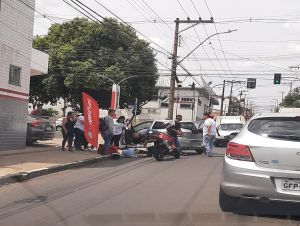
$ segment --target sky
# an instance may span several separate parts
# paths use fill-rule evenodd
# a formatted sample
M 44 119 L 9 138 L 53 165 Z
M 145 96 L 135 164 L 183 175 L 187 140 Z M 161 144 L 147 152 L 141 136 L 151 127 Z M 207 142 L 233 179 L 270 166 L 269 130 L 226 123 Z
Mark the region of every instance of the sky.
M 200 17 L 204 20 L 208 20 L 213 17 L 215 23 L 207 24 L 198 24 L 192 28 L 180 32 L 180 44 L 178 50 L 178 60 L 182 59 L 201 42 L 209 36 L 219 32 L 225 32 L 229 30 L 238 30 L 231 33 L 216 35 L 206 41 L 181 63 L 194 76 L 202 75 L 207 82 L 211 81 L 215 92 L 220 95 L 222 91 L 220 85 L 224 80 L 241 82 L 235 83 L 233 89 L 234 95 L 238 95 L 239 91 L 243 90 L 249 102 L 253 104 L 256 112 L 267 112 L 271 110 L 277 100 L 281 102 L 282 94 L 287 95 L 290 89 L 289 83 L 293 80 L 293 87 L 299 86 L 299 69 L 289 67 L 300 65 L 300 0 L 180 0 L 81 0 L 85 4 L 102 16 L 109 17 L 116 17 L 101 6 L 101 3 L 137 30 L 140 38 L 149 40 L 152 47 L 157 50 L 156 55 L 158 69 L 160 74 L 170 74 L 171 63 L 170 56 L 173 44 L 175 26 L 174 19 L 184 19 L 188 18 L 196 20 Z M 60 23 L 76 17 L 85 17 L 61 0 L 36 0 L 36 11 L 34 31 L 34 35 L 45 35 L 53 22 Z M 257 78 L 256 89 L 246 89 L 246 78 Z M 282 73 L 282 85 L 273 84 L 274 73 Z M 192 24 L 180 24 L 180 31 L 190 26 Z M 178 66 L 177 74 L 182 74 L 186 73 Z M 226 87 L 226 94 L 229 95 L 230 87 L 229 83 Z M 43 17 L 38 13 L 46 14 L 47 18 Z M 70 0 L 64 0 L 73 4 Z

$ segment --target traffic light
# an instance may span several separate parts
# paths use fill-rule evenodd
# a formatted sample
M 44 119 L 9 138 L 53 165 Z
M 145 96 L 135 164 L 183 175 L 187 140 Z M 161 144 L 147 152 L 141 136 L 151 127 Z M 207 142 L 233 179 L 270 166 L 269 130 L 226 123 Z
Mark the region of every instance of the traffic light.
M 251 89 L 255 89 L 256 87 L 256 79 L 254 78 L 247 78 L 247 88 Z
M 274 84 L 280 84 L 281 82 L 281 74 L 279 73 L 275 73 L 274 76 Z

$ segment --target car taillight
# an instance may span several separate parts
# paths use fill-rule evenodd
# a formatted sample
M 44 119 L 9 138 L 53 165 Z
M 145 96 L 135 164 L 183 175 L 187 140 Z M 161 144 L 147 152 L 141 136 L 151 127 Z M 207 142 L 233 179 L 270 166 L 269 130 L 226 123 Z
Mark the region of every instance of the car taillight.
M 227 146 L 226 152 L 226 156 L 229 158 L 237 160 L 246 161 L 251 161 L 253 162 L 254 160 L 250 150 L 248 146 L 243 145 L 232 142 L 229 142 Z
M 36 127 L 40 125 L 42 123 L 39 121 L 34 121 L 30 122 L 30 124 L 32 127 Z

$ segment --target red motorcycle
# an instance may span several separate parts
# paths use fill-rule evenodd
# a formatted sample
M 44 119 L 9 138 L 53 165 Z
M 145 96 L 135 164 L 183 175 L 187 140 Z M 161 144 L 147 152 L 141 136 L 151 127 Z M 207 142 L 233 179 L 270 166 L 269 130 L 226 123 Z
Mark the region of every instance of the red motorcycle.
M 149 135 L 148 140 L 149 138 L 148 142 L 153 142 L 154 144 L 155 145 L 148 148 L 148 149 L 157 161 L 162 161 L 166 155 L 170 155 L 176 157 L 174 158 L 179 159 L 180 157 L 180 152 L 176 150 L 176 145 L 175 145 L 173 137 L 166 133 L 159 132 L 157 133 L 156 133 Z

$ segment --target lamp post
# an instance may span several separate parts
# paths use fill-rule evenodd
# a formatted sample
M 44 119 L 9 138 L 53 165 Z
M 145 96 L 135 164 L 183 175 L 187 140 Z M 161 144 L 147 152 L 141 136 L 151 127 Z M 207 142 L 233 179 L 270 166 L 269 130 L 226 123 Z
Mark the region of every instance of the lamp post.
M 176 23 L 176 29 L 174 41 L 174 45 L 172 57 L 172 71 L 170 83 L 169 99 L 168 116 L 169 119 L 173 119 L 174 103 L 175 85 L 175 81 L 177 77 L 176 74 L 177 65 L 181 65 L 182 62 L 188 57 L 205 42 L 211 38 L 212 37 L 216 35 L 224 34 L 233 32 L 238 30 L 230 30 L 223 32 L 218 32 L 213 34 L 209 36 L 194 48 L 192 51 L 179 61 L 177 59 L 177 53 L 178 39 L 179 33 L 184 31 L 188 29 L 188 28 L 181 31 L 177 30 L 179 29 L 179 23 Z
M 110 78 L 106 76 L 97 74 L 97 76 L 104 78 L 112 82 L 113 83 L 112 90 L 111 105 L 111 109 L 113 109 L 115 110 L 119 108 L 120 91 L 120 86 L 119 84 L 126 80 L 130 79 L 131 78 L 137 77 L 140 75 L 135 75 L 127 77 L 123 79 L 118 82 L 116 82 Z

